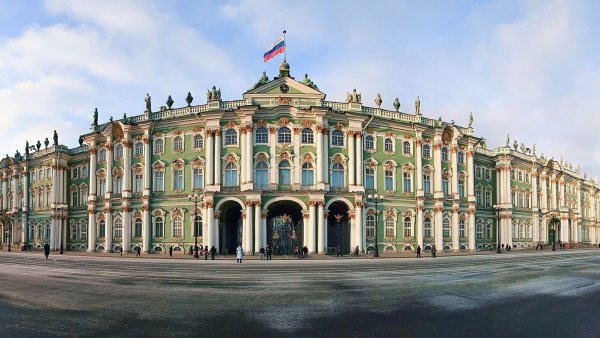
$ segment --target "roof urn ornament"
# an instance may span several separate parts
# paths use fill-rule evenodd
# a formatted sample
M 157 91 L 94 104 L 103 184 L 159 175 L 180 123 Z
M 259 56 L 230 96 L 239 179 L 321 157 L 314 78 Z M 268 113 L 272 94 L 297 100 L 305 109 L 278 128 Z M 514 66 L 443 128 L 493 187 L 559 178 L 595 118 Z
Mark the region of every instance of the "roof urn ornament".
M 472 126 L 473 120 L 473 116 L 472 112 L 469 113 L 468 124 L 468 128 L 471 128 Z
M 169 95 L 167 100 L 166 103 L 168 109 L 171 109 L 172 105 L 173 105 L 174 101 L 171 96 L 172 95 Z
M 525 151 L 525 147 L 524 143 L 521 143 L 520 148 L 520 150 L 523 154 Z
M 57 146 L 58 146 L 58 136 L 56 130 L 54 130 L 54 133 L 53 138 L 54 144 L 52 145 Z
M 513 145 L 514 150 L 517 150 L 518 146 L 518 144 L 517 140 L 514 140 Z
M 29 144 L 29 143 L 30 142 L 26 141 L 25 150 L 25 154 L 28 155 L 29 155 L 29 147 L 30 149 Z
M 535 157 L 536 153 L 536 144 L 534 143 L 532 147 L 532 153 Z
M 217 91 L 216 86 L 213 86 L 212 89 L 207 91 L 207 100 L 221 100 L 221 94 L 220 87 Z
M 393 103 L 393 105 L 395 109 L 396 112 L 398 112 L 401 105 L 399 101 L 398 97 L 396 97 Z
M 185 100 L 187 104 L 188 107 L 192 105 L 191 104 L 193 100 L 193 95 L 192 97 L 191 92 L 188 92 Z
M 346 102 L 347 103 L 361 103 L 361 94 L 359 93 L 357 93 L 356 89 L 353 89 L 352 93 L 347 93 Z
M 418 95 L 415 100 L 415 112 L 416 114 L 420 114 L 420 105 L 421 105 L 420 101 L 420 97 Z
M 148 92 L 145 98 L 146 108 L 147 113 L 152 111 L 151 108 L 151 97 Z
M 382 101 L 380 94 L 378 93 L 375 99 L 375 103 L 378 109 L 379 108 L 380 108 Z

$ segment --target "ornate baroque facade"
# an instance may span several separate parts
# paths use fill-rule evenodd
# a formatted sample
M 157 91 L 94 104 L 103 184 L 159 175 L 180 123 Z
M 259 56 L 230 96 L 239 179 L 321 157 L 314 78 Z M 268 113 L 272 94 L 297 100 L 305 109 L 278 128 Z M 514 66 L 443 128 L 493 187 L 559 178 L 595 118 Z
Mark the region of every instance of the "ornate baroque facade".
M 400 112 L 397 99 L 393 111 L 380 108 L 381 97 L 375 99 L 376 108 L 364 107 L 356 90 L 348 94 L 346 102 L 329 102 L 307 76 L 302 82 L 290 77 L 287 63 L 281 64 L 279 77 L 269 80 L 265 74 L 239 101 L 222 101 L 220 90 L 209 90 L 206 104 L 192 105 L 193 97 L 188 94 L 186 107 L 174 108 L 172 99 L 154 112 L 148 95 L 144 114 L 98 125 L 96 112 L 90 133 L 81 136 L 80 147 L 72 149 L 58 144 L 34 147 L 0 162 L 1 185 L 0 194 L 2 242 L 40 247 L 48 241 L 53 249 L 97 251 L 142 248 L 143 252 L 161 252 L 172 246 L 177 250 L 187 250 L 197 235 L 199 243 L 226 253 L 241 242 L 246 252 L 257 252 L 261 246 L 272 245 L 276 254 L 288 252 L 296 245 L 305 244 L 310 252 L 322 254 L 341 246 L 346 252 L 357 246 L 362 250 L 371 250 L 377 242 L 380 251 L 414 250 L 418 244 L 425 249 L 433 244 L 445 250 L 478 250 L 495 248 L 498 242 L 520 248 L 559 240 L 570 244 L 599 242 L 600 193 L 597 184 L 564 161 L 549 160 L 516 143 L 489 150 L 482 139 L 473 135 L 471 116 L 467 127 L 423 117 L 417 97 L 414 114 Z M 367 197 L 375 192 L 384 195 L 376 210 Z M 194 193 L 199 195 L 197 207 L 187 196 Z

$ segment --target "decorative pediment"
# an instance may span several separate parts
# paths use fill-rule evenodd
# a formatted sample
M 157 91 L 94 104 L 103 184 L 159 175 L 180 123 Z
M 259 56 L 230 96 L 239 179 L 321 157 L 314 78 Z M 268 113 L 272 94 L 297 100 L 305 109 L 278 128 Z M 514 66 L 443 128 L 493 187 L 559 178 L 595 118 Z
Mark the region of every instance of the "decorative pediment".
M 173 170 L 183 170 L 183 169 L 185 162 L 181 159 L 175 159 L 171 162 L 171 166 Z
M 290 122 L 290 120 L 286 117 L 281 117 L 279 121 L 279 125 L 288 125 Z
M 321 100 L 325 99 L 325 94 L 315 89 L 308 85 L 298 81 L 290 77 L 280 77 L 250 90 L 243 94 L 244 99 L 265 99 L 267 98 L 276 99 L 280 97 L 287 98 L 298 98 L 312 100 Z
M 183 217 L 184 212 L 183 211 L 181 208 L 175 208 L 171 210 L 172 217 Z
M 255 155 L 255 162 L 267 162 L 269 158 L 269 155 L 267 153 L 263 152 L 260 152 Z
M 160 171 L 164 169 L 166 165 L 165 163 L 159 160 L 160 161 L 156 161 L 152 166 L 154 170 L 158 170 Z

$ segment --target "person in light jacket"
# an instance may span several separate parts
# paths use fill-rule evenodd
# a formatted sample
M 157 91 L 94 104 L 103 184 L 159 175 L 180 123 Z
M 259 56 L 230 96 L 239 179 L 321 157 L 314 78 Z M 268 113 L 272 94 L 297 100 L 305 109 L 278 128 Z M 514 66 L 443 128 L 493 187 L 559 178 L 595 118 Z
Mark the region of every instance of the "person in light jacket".
M 242 263 L 243 251 L 243 249 L 241 245 L 242 244 L 238 245 L 237 250 L 236 248 L 236 253 L 237 263 Z

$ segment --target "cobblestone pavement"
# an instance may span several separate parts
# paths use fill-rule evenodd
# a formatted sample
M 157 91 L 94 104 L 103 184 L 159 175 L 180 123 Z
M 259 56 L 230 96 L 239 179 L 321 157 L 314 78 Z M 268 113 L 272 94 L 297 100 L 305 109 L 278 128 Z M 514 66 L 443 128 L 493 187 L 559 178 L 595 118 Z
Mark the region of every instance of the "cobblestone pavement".
M 238 265 L 233 258 L 210 261 L 186 259 L 149 259 L 51 254 L 47 262 L 41 253 L 0 253 L 0 337 L 101 336 L 188 336 L 252 337 L 277 336 L 440 337 L 455 336 L 478 337 L 566 336 L 585 337 L 600 336 L 600 250 L 586 249 L 569 251 L 517 252 L 499 255 L 476 255 L 429 258 L 277 260 L 267 262 L 248 260 Z

